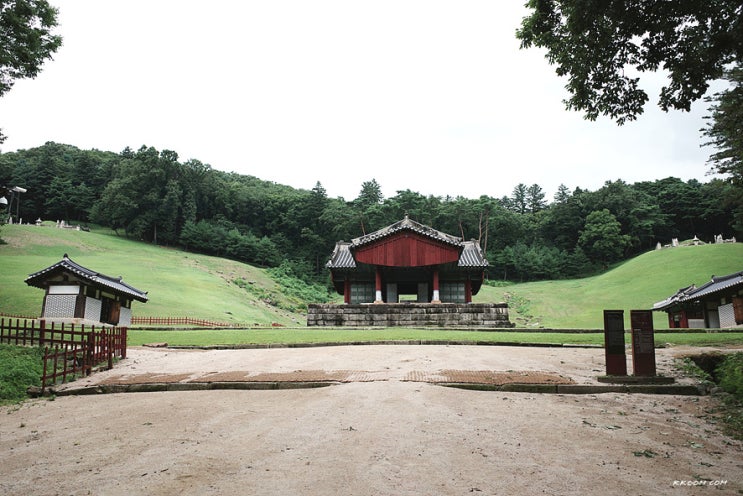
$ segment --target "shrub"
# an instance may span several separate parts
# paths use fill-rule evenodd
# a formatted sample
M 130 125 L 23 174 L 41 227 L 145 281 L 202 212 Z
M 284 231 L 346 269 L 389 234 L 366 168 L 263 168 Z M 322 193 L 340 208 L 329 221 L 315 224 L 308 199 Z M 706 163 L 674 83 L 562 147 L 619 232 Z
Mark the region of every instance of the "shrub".
M 718 379 L 719 385 L 723 390 L 733 395 L 739 401 L 743 401 L 743 353 L 737 352 L 725 356 L 724 360 L 716 368 L 715 374 Z
M 42 356 L 40 348 L 31 348 L 0 344 L 0 404 L 16 402 L 23 400 L 27 397 L 26 391 L 29 386 L 40 386 L 42 371 Z

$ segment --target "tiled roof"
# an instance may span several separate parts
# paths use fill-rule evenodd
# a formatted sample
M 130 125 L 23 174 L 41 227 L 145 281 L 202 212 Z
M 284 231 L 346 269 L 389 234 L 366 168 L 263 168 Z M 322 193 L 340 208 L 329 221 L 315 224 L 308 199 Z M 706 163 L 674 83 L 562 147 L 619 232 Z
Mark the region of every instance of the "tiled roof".
M 355 268 L 356 264 L 350 250 L 350 243 L 341 241 L 337 243 L 329 261 L 326 263 L 326 267 L 331 268 Z
M 669 297 L 662 301 L 658 302 L 653 305 L 653 310 L 663 310 L 681 302 L 683 298 L 696 289 L 696 285 L 692 285 L 685 288 L 680 289 L 673 295 Z
M 407 214 L 404 219 L 372 233 L 353 239 L 352 243 L 354 247 L 362 246 L 400 231 L 408 230 L 430 238 L 439 241 L 456 246 L 461 246 L 462 242 L 461 238 L 444 233 L 409 219 Z
M 459 259 L 458 266 L 463 267 L 484 267 L 488 266 L 488 262 L 485 258 L 482 250 L 478 242 L 474 240 L 463 242 L 464 247 Z
M 93 271 L 80 265 L 73 261 L 65 254 L 62 260 L 51 266 L 29 275 L 25 281 L 28 285 L 36 287 L 43 288 L 42 282 L 46 279 L 46 276 L 58 271 L 67 271 L 72 273 L 84 280 L 98 286 L 103 286 L 117 293 L 128 295 L 134 299 L 143 302 L 148 301 L 147 293 L 139 290 L 123 282 L 121 277 L 115 278 Z
M 697 299 L 712 294 L 723 291 L 734 286 L 743 285 L 743 271 L 725 276 L 715 277 L 713 276 L 711 280 L 686 297 L 686 299 Z
M 677 293 L 662 301 L 658 302 L 653 305 L 653 310 L 664 310 L 676 304 L 697 300 L 710 295 L 724 291 L 733 287 L 743 285 L 743 271 L 728 275 L 717 277 L 713 276 L 710 281 L 698 288 L 694 285 L 680 289 Z
M 408 230 L 447 244 L 462 248 L 457 266 L 481 268 L 489 265 L 478 242 L 474 240 L 470 241 L 464 241 L 460 238 L 439 231 L 411 220 L 406 216 L 403 220 L 372 233 L 354 239 L 350 242 L 339 241 L 336 245 L 330 259 L 326 264 L 326 267 L 335 269 L 348 268 L 355 268 L 356 264 L 353 255 L 354 249 L 398 232 Z

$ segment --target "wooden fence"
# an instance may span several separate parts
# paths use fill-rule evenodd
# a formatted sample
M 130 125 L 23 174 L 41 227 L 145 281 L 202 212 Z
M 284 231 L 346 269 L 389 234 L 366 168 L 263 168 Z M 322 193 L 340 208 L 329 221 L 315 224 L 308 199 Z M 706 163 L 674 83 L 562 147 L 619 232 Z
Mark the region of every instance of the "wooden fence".
M 173 325 L 188 325 L 208 327 L 230 327 L 234 324 L 210 321 L 188 317 L 153 317 L 133 316 L 131 320 L 131 325 L 164 325 L 168 326 Z
M 100 327 L 69 324 L 46 324 L 45 320 L 4 319 L 0 320 L 0 343 L 12 344 L 22 346 L 38 346 L 43 348 L 42 394 L 46 387 L 62 382 L 66 382 L 82 375 L 89 375 L 94 367 L 101 366 L 112 369 L 114 358 L 126 358 L 127 327 Z

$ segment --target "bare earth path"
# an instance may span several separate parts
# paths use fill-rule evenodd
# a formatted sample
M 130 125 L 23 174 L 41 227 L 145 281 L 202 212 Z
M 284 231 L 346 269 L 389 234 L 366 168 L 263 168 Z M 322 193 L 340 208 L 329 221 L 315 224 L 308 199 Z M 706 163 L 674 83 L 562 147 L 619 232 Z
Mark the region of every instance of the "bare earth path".
M 70 385 L 75 387 L 122 382 L 147 382 L 156 378 L 184 382 L 230 377 L 232 381 L 323 373 L 341 384 L 316 389 L 197 391 L 60 396 L 53 401 L 39 399 L 0 409 L 0 495 L 249 495 L 343 495 L 598 494 L 606 495 L 707 494 L 739 494 L 743 489 L 743 449 L 740 443 L 721 434 L 712 414 L 717 400 L 713 397 L 609 393 L 576 395 L 469 391 L 434 384 L 453 375 L 488 379 L 518 376 L 593 385 L 604 371 L 603 350 L 592 349 L 442 346 L 355 346 L 348 347 L 223 351 L 183 351 L 135 348 L 115 368 Z M 696 350 L 674 348 L 658 350 L 659 372 L 678 376 L 671 366 L 672 357 Z

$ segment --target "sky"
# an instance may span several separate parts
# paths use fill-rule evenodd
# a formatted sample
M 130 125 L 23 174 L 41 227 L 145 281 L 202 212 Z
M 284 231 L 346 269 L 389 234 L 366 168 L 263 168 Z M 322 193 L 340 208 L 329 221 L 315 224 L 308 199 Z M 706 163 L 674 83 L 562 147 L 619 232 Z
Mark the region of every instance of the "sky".
M 63 45 L 35 79 L 18 81 L 0 100 L 0 126 L 8 137 L 1 152 L 37 147 L 48 141 L 115 152 L 144 145 L 177 152 L 180 160 L 197 159 L 220 171 L 235 172 L 307 190 L 320 182 L 330 197 L 357 198 L 363 183 L 375 178 L 386 198 L 406 189 L 425 195 L 477 198 L 509 196 L 518 183 L 541 185 L 550 201 L 560 184 L 594 190 L 613 179 L 631 183 L 672 177 L 710 181 L 708 159 L 712 149 L 700 146 L 708 103 L 698 101 L 689 112 L 662 112 L 656 100 L 664 79 L 660 73 L 640 76 L 651 98 L 642 117 L 621 127 L 604 117 L 590 123 L 579 113 L 565 110 L 566 89 L 539 49 L 521 50 L 514 34 L 525 14 L 524 0 L 374 0 L 272 0 L 268 1 L 204 0 L 50 0 L 59 10 L 57 34 L 63 36 Z

